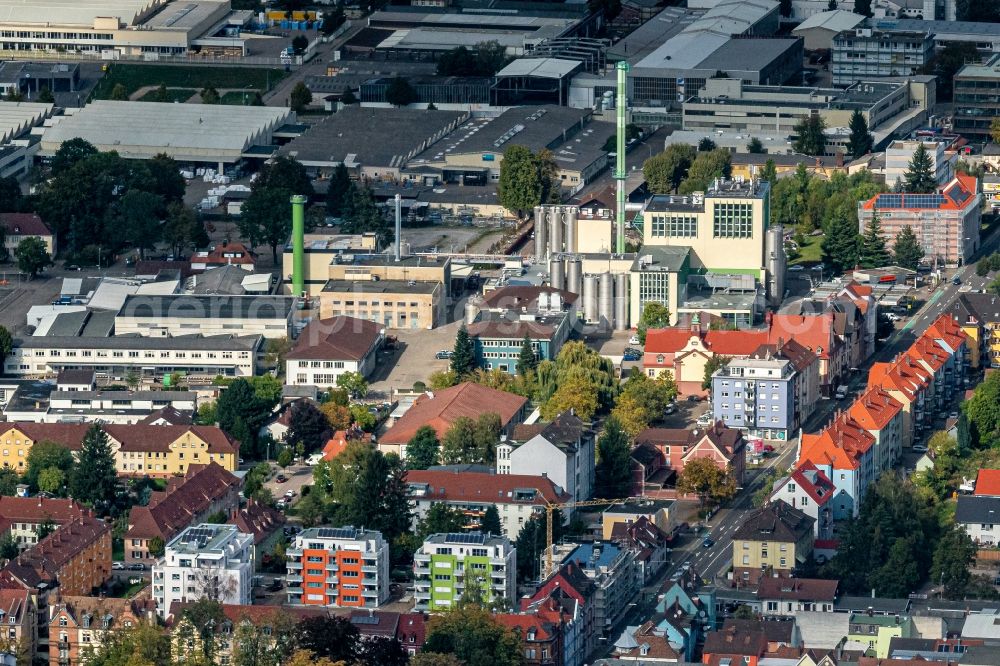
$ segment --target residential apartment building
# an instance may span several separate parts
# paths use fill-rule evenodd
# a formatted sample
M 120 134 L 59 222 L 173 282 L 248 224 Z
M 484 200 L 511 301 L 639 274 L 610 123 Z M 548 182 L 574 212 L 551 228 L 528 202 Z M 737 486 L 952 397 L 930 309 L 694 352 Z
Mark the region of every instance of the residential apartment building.
M 515 426 L 512 437 L 500 442 L 496 450 L 497 474 L 534 475 L 543 475 L 565 490 L 574 500 L 581 501 L 591 498 L 594 488 L 595 460 L 595 435 L 592 429 L 571 412 L 564 412 L 548 423 L 522 424 Z
M 9 532 L 22 551 L 37 544 L 39 527 L 48 521 L 55 525 L 62 525 L 83 516 L 86 510 L 71 499 L 36 497 L 21 497 L 1 496 L 0 501 L 0 527 Z
M 310 528 L 296 535 L 293 545 L 286 552 L 288 603 L 309 606 L 326 606 L 376 608 L 390 599 L 390 546 L 379 532 L 346 526 L 338 528 Z
M 184 477 L 171 476 L 164 491 L 153 491 L 146 506 L 135 505 L 130 509 L 128 520 L 128 529 L 124 536 L 125 560 L 128 564 L 138 563 L 151 566 L 162 553 L 150 554 L 150 541 L 158 538 L 161 544 L 166 544 L 179 532 L 191 525 L 202 522 L 211 515 L 221 512 L 227 515 L 239 506 L 241 480 L 214 462 L 206 465 L 190 465 Z
M 932 33 L 924 31 L 886 33 L 876 29 L 860 27 L 839 33 L 833 38 L 830 68 L 832 75 L 832 84 L 836 86 L 847 86 L 870 77 L 906 76 L 916 74 L 928 63 L 934 52 L 934 42 Z
M 744 522 L 733 532 L 732 543 L 733 579 L 736 587 L 755 587 L 762 578 L 773 576 L 790 577 L 794 568 L 811 557 L 813 548 L 813 519 L 801 511 L 779 500 L 771 502 L 764 507 L 751 511 Z
M 497 622 L 517 635 L 522 643 L 523 666 L 554 666 L 562 664 L 562 623 L 550 621 L 537 614 L 512 614 L 506 613 L 495 615 Z
M 889 655 L 889 646 L 893 638 L 904 638 L 917 637 L 918 633 L 912 619 L 906 616 L 894 615 L 874 615 L 855 613 L 850 616 L 847 640 L 865 645 L 878 659 L 886 659 Z
M 0 228 L 4 230 L 3 247 L 7 253 L 7 258 L 14 259 L 17 247 L 25 238 L 37 238 L 42 241 L 46 251 L 51 257 L 55 256 L 57 248 L 56 236 L 36 213 L 20 213 L 6 212 L 0 214 Z
M 639 461 L 638 449 L 651 449 L 652 456 L 646 459 L 642 476 L 637 482 L 647 490 L 660 470 L 669 470 L 674 474 L 680 474 L 689 461 L 699 458 L 709 458 L 721 469 L 730 471 L 737 485 L 742 485 L 745 476 L 746 450 L 746 441 L 739 429 L 728 427 L 719 420 L 706 428 L 682 429 L 648 428 L 637 435 L 636 442 L 637 447 L 633 454 L 633 460 Z
M 830 504 L 835 495 L 835 485 L 825 473 L 817 468 L 811 461 L 806 460 L 796 466 L 792 472 L 774 483 L 770 501 L 781 501 L 803 513 L 813 519 L 813 532 L 816 540 L 830 540 L 833 536 L 833 513 Z
M 349 372 L 359 373 L 365 378 L 371 373 L 377 363 L 377 353 L 385 338 L 384 328 L 375 322 L 343 316 L 311 321 L 299 334 L 293 349 L 285 355 L 286 382 L 291 385 L 303 385 L 324 388 L 337 386 L 339 375 Z
M 118 632 L 125 631 L 142 623 L 155 623 L 155 613 L 149 598 L 140 596 L 133 599 L 121 599 L 110 597 L 76 596 L 62 595 L 48 610 L 49 666 L 78 666 L 84 663 L 91 653 L 99 651 L 106 641 Z
M 166 478 L 176 475 L 184 475 L 191 465 L 205 465 L 214 462 L 229 472 L 237 470 L 239 444 L 216 426 L 177 425 L 110 424 L 101 427 L 109 438 L 119 476 L 150 476 Z M 61 444 L 75 453 L 79 450 L 90 425 L 85 423 L 8 423 L 0 423 L 0 465 L 21 472 L 26 469 L 28 452 L 35 442 L 52 441 Z
M 924 261 L 940 265 L 964 265 L 979 247 L 982 199 L 977 177 L 959 173 L 938 192 L 927 194 L 884 193 L 858 203 L 859 228 L 863 231 L 876 213 L 880 221 L 884 237 L 890 241 L 901 233 L 906 226 L 911 227 L 924 251 Z
M 946 312 L 965 336 L 966 342 L 966 360 L 967 368 L 977 369 L 1000 366 L 1000 298 L 992 294 L 961 293 Z
M 253 569 L 253 536 L 239 532 L 235 526 L 204 523 L 187 528 L 166 544 L 164 556 L 152 567 L 153 598 L 156 603 L 158 616 L 163 620 L 167 617 L 173 604 L 179 602 L 191 602 L 208 597 L 225 604 L 251 605 L 252 601 L 251 588 Z
M 554 545 L 553 549 L 560 553 L 566 553 L 559 560 L 562 566 L 572 562 L 593 582 L 594 628 L 598 635 L 608 636 L 612 630 L 624 616 L 641 585 L 641 576 L 637 575 L 634 552 L 615 543 L 604 541 L 595 541 L 590 543 L 559 545 Z
M 53 376 L 66 369 L 92 368 L 100 379 L 121 382 L 131 372 L 137 372 L 143 377 L 155 380 L 176 372 L 197 377 L 247 377 L 256 375 L 258 355 L 263 349 L 263 336 L 220 336 L 138 337 L 103 335 L 39 335 L 16 338 L 13 350 L 4 363 L 5 375 L 39 377 Z
M 903 355 L 894 362 L 881 362 L 873 364 L 869 370 L 868 388 L 878 386 L 903 405 L 903 425 L 904 447 L 912 445 L 914 438 L 928 427 L 930 420 L 925 414 L 925 404 L 930 404 L 932 400 L 927 397 L 933 395 L 931 384 L 932 376 L 926 369 L 915 363 L 908 355 Z
M 953 167 L 950 157 L 945 153 L 946 143 L 942 141 L 904 140 L 892 141 L 885 149 L 885 183 L 895 189 L 905 183 L 905 174 L 919 145 L 923 145 L 932 165 L 932 172 L 938 185 L 942 186 L 948 183 L 953 177 Z
M 22 647 L 30 655 L 35 655 L 38 647 L 39 637 L 39 622 L 35 591 L 22 589 L 0 589 L 0 620 L 3 626 L 0 630 L 4 643 L 16 647 L 7 656 L 15 657 L 15 652 Z
M 993 54 L 986 63 L 970 63 L 963 66 L 954 76 L 954 130 L 964 136 L 985 140 L 989 139 L 992 120 L 1000 115 L 1000 100 L 997 95 L 1000 91 L 1000 54 Z
M 428 536 L 414 557 L 414 587 L 415 611 L 438 611 L 450 609 L 465 595 L 478 594 L 469 590 L 471 585 L 478 585 L 484 601 L 509 607 L 513 605 L 516 594 L 516 574 L 517 566 L 516 549 L 510 540 L 502 536 L 472 532 L 457 534 L 436 534 Z
M 875 437 L 846 412 L 841 412 L 820 434 L 802 434 L 798 463 L 809 461 L 834 482 L 835 494 L 831 506 L 834 518 L 838 520 L 857 517 L 861 502 L 869 488 L 877 478 L 875 464 Z
M 160 409 L 169 408 L 192 415 L 196 408 L 197 394 L 193 391 L 150 390 L 128 391 L 107 391 L 95 389 L 74 391 L 53 390 L 45 397 L 46 389 L 37 385 L 17 393 L 4 411 L 4 415 L 8 421 L 31 421 L 41 423 L 65 423 L 96 422 L 120 424 L 130 424 L 139 422 Z
M 542 476 L 430 470 L 409 470 L 406 476 L 409 500 L 414 504 L 413 524 L 414 529 L 433 504 L 442 503 L 462 510 L 469 518 L 469 527 L 476 528 L 481 518 L 489 506 L 495 505 L 498 511 L 504 535 L 512 539 L 516 538 L 525 522 L 549 504 L 563 504 L 572 500 L 571 496 L 549 478 Z M 562 512 L 564 520 L 569 520 L 572 513 L 570 508 Z
M 597 647 L 600 633 L 596 625 L 596 585 L 577 563 L 571 561 L 557 567 L 555 571 L 544 580 L 532 596 L 521 598 L 520 605 L 522 612 L 543 608 L 556 609 L 564 609 L 567 616 L 567 622 L 564 626 L 563 641 L 563 662 L 565 666 L 582 666 Z
M 764 616 L 793 617 L 799 612 L 810 611 L 833 612 L 838 590 L 839 581 L 833 580 L 798 578 L 773 578 L 769 577 L 760 579 L 757 594 Z
M 888 392 L 876 386 L 868 389 L 848 408 L 848 414 L 875 439 L 873 456 L 874 472 L 876 478 L 893 469 L 901 458 L 904 439 L 904 424 L 903 405 Z
M 128 296 L 115 317 L 115 335 L 135 334 L 146 337 L 171 337 L 195 334 L 208 336 L 221 335 L 259 335 L 270 340 L 289 337 L 294 298 L 287 296 L 256 295 L 248 296 L 237 296 L 206 294 L 184 294 L 154 295 L 137 294 Z
M 58 527 L 48 536 L 10 561 L 0 572 L 0 582 L 4 588 L 13 586 L 34 591 L 42 590 L 49 592 L 58 587 L 58 593 L 64 595 L 90 595 L 111 577 L 112 542 L 110 526 L 89 512 L 85 512 Z

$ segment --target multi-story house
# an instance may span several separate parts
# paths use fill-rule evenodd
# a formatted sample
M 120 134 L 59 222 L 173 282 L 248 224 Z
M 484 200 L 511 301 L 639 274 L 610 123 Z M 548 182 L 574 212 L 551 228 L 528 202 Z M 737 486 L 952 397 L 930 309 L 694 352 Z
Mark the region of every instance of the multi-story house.
M 537 615 L 525 614 L 497 614 L 496 619 L 501 625 L 515 633 L 521 639 L 524 666 L 562 666 L 562 625 L 545 620 Z
M 337 380 L 342 373 L 354 372 L 366 377 L 372 372 L 377 361 L 377 353 L 385 338 L 385 329 L 378 323 L 364 319 L 343 316 L 326 319 L 314 320 L 301 331 L 292 350 L 285 355 L 286 375 L 288 384 L 314 386 L 322 388 L 337 386 Z
M 835 520 L 857 517 L 862 498 L 876 478 L 874 456 L 875 438 L 847 412 L 839 414 L 820 434 L 802 434 L 798 462 L 802 463 L 808 461 L 833 481 L 835 492 L 831 507 Z
M 963 528 L 972 540 L 977 544 L 988 547 L 994 546 L 1000 543 L 1000 497 L 987 495 L 976 494 L 974 495 L 959 495 L 955 515 L 955 523 Z M 977 484 L 977 493 L 979 489 Z
M 29 655 L 36 655 L 38 644 L 38 621 L 35 590 L 14 589 L 0 589 L 0 637 L 5 644 L 15 649 L 11 652 L 21 651 Z
M 884 659 L 888 657 L 890 643 L 893 638 L 904 638 L 917 637 L 918 633 L 913 621 L 910 617 L 897 615 L 892 616 L 884 615 L 852 614 L 849 620 L 847 640 L 865 645 L 878 659 Z
M 894 188 L 902 185 L 905 181 L 905 176 L 914 153 L 922 144 L 931 163 L 932 174 L 938 185 L 944 185 L 953 177 L 951 159 L 945 151 L 947 146 L 944 141 L 922 140 L 897 140 L 892 142 L 885 148 L 885 183 Z
M 36 213 L 23 213 L 5 212 L 0 215 L 0 229 L 4 231 L 3 245 L 7 258 L 11 260 L 15 257 L 14 253 L 20 243 L 27 238 L 37 238 L 42 241 L 50 257 L 54 257 L 56 253 L 56 234 L 52 231 L 48 227 Z
M 966 367 L 975 369 L 1000 366 L 1000 298 L 992 294 L 961 293 L 946 312 L 965 336 L 966 344 Z
M 868 388 L 877 387 L 882 389 L 903 405 L 903 426 L 904 448 L 912 445 L 915 436 L 928 427 L 929 420 L 925 415 L 925 407 L 926 397 L 929 392 L 932 376 L 926 369 L 912 360 L 909 356 L 904 355 L 894 361 L 874 363 L 869 370 Z
M 591 543 L 558 545 L 553 545 L 553 549 L 560 554 L 566 553 L 559 558 L 561 564 L 575 563 L 594 584 L 594 630 L 600 635 L 609 636 L 612 630 L 623 617 L 633 599 L 640 589 L 640 576 L 636 574 L 635 552 L 611 542 L 596 541 Z
M 744 522 L 734 532 L 732 538 L 732 559 L 734 582 L 738 587 L 755 587 L 761 578 L 771 576 L 790 577 L 794 568 L 799 564 L 807 561 L 813 551 L 813 519 L 801 511 L 779 500 L 771 502 L 765 506 L 750 512 Z
M 976 177 L 958 172 L 953 179 L 942 187 L 941 192 L 924 194 L 884 193 L 858 203 L 859 228 L 863 231 L 875 215 L 879 217 L 884 237 L 891 241 L 907 226 L 911 227 L 924 251 L 924 260 L 941 265 L 962 265 L 968 262 L 979 247 L 979 231 L 981 218 L 982 198 Z
M 874 473 L 877 478 L 894 467 L 901 457 L 904 438 L 903 427 L 903 405 L 889 393 L 876 386 L 868 389 L 849 408 L 848 413 L 857 423 L 871 434 L 874 439 Z
M 110 526 L 87 511 L 54 529 L 48 536 L 10 561 L 0 572 L 0 587 L 14 587 L 50 593 L 58 587 L 58 593 L 64 595 L 90 595 L 111 577 L 112 542 Z M 39 604 L 46 600 L 39 595 Z
M 833 537 L 833 515 L 830 503 L 835 495 L 835 486 L 826 474 L 818 469 L 811 461 L 806 460 L 802 462 L 787 476 L 775 482 L 770 501 L 782 501 L 813 519 L 814 537 L 818 540 L 827 540 Z
M 534 475 L 543 475 L 565 490 L 574 500 L 582 501 L 590 498 L 594 488 L 595 458 L 595 440 L 593 430 L 571 412 L 564 412 L 549 423 L 522 424 L 515 427 L 512 437 L 501 442 L 496 448 L 497 474 Z
M 18 497 L 2 496 L 0 500 L 0 526 L 8 529 L 21 550 L 29 548 L 38 543 L 39 526 L 48 521 L 54 525 L 61 525 L 82 516 L 85 510 L 72 499 L 48 498 L 39 496 L 31 497 Z
M 769 616 L 794 617 L 798 612 L 811 611 L 833 612 L 839 584 L 837 580 L 798 578 L 762 578 L 759 583 L 756 596 L 760 601 L 763 614 Z
M 1000 72 L 997 67 L 1000 63 L 1000 55 L 994 54 L 985 64 L 978 61 L 967 63 L 954 75 L 954 130 L 964 136 L 974 136 L 980 140 L 987 140 L 990 136 L 991 121 L 1000 115 L 1000 104 L 997 100 L 997 96 L 1000 91 Z
M 599 634 L 596 628 L 596 586 L 579 565 L 572 561 L 558 567 L 551 576 L 544 580 L 533 595 L 521 599 L 520 608 L 522 612 L 530 612 L 542 608 L 563 610 L 568 618 L 563 632 L 563 666 L 582 666 L 597 647 Z
M 550 479 L 543 476 L 536 476 L 436 470 L 410 470 L 406 475 L 409 497 L 414 506 L 413 524 L 415 528 L 433 504 L 442 503 L 463 510 L 470 519 L 470 525 L 476 526 L 488 507 L 495 506 L 499 514 L 504 535 L 512 539 L 516 538 L 525 522 L 549 504 L 564 504 L 574 499 Z M 564 520 L 569 520 L 573 510 L 567 508 L 562 511 Z
M 716 422 L 706 428 L 682 429 L 649 428 L 639 433 L 636 438 L 636 443 L 639 447 L 655 449 L 658 457 L 658 464 L 679 474 L 687 463 L 697 458 L 710 458 L 722 469 L 730 471 L 738 486 L 742 484 L 745 475 L 746 443 L 740 430 L 728 427 L 721 422 Z M 642 488 L 650 486 L 647 471 L 652 471 L 648 465 L 644 469 L 645 478 L 638 480 Z M 634 451 L 633 459 L 637 458 Z
M 156 603 L 158 615 L 165 620 L 168 616 L 174 602 L 193 602 L 206 597 L 230 604 L 247 605 L 252 604 L 251 587 L 253 571 L 253 536 L 239 532 L 235 526 L 204 523 L 187 528 L 166 544 L 164 556 L 152 567 L 153 598 Z
M 375 608 L 389 600 L 389 576 L 390 560 L 389 545 L 379 532 L 346 526 L 338 528 L 310 528 L 296 535 L 294 545 L 286 551 L 288 603 L 310 606 L 329 606 Z
M 191 465 L 206 465 L 212 462 L 231 472 L 237 469 L 239 443 L 217 427 L 193 425 L 150 425 L 138 424 L 107 424 L 101 426 L 109 438 L 119 476 L 149 476 L 165 478 L 185 474 Z M 74 453 L 78 452 L 91 423 L 11 423 L 0 423 L 0 465 L 22 473 L 26 468 L 27 455 L 34 442 L 51 441 L 63 445 Z
M 110 636 L 135 626 L 142 622 L 155 622 L 155 613 L 149 598 L 121 599 L 109 597 L 75 596 L 61 596 L 49 609 L 48 631 L 49 639 L 49 666 L 77 666 L 85 663 L 89 655 L 98 651 Z
M 415 609 L 437 611 L 451 608 L 466 594 L 478 594 L 470 591 L 471 586 L 477 585 L 484 601 L 512 606 L 516 593 L 516 549 L 506 537 L 474 532 L 458 534 L 436 534 L 428 536 L 414 557 L 415 593 Z
M 159 539 L 160 548 L 182 530 L 193 524 L 202 522 L 211 515 L 221 512 L 227 515 L 239 505 L 240 479 L 213 462 L 207 465 L 190 465 L 186 477 L 170 477 L 164 491 L 153 491 L 146 506 L 135 505 L 129 512 L 128 529 L 124 537 L 125 561 L 130 564 L 139 563 L 150 566 L 163 552 L 150 553 L 150 540 Z

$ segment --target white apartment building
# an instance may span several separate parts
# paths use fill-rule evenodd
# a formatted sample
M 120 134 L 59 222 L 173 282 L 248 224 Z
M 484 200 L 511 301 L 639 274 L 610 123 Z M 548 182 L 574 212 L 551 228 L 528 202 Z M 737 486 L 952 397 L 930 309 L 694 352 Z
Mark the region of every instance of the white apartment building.
M 945 152 L 945 143 L 936 141 L 896 140 L 887 147 L 885 153 L 885 184 L 891 188 L 896 186 L 896 182 L 905 183 L 905 174 L 917 148 L 922 142 L 931 161 L 933 173 L 938 184 L 942 186 L 952 178 L 952 162 Z
M 310 528 L 298 534 L 291 548 L 286 551 L 287 563 L 287 589 L 288 603 L 298 605 L 374 608 L 390 600 L 390 547 L 380 532 L 347 526 L 338 528 Z
M 234 525 L 202 524 L 186 528 L 166 545 L 164 556 L 152 568 L 153 598 L 156 603 L 158 615 L 164 620 L 169 614 L 171 605 L 176 602 L 191 602 L 209 596 L 224 604 L 248 605 L 252 603 L 251 587 L 254 568 L 254 540 L 252 535 L 240 532 Z
M 414 557 L 414 585 L 415 611 L 433 611 L 446 610 L 458 602 L 466 591 L 466 586 L 478 580 L 482 588 L 483 599 L 489 602 L 504 600 L 508 607 L 513 605 L 516 591 L 516 549 L 508 538 L 476 532 L 463 533 L 435 534 L 428 537 Z
M 543 475 L 570 494 L 575 501 L 590 499 L 594 486 L 595 464 L 594 434 L 580 419 L 569 411 L 557 416 L 551 423 L 523 425 L 516 426 L 512 438 L 501 442 L 496 451 L 497 474 Z

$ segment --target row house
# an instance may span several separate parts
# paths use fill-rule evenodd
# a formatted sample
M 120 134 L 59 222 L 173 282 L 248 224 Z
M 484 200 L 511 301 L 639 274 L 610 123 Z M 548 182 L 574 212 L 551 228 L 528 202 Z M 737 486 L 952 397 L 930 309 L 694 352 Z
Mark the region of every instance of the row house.
M 948 353 L 948 358 L 945 365 L 946 383 L 949 388 L 956 391 L 963 388 L 967 371 L 969 366 L 969 339 L 962 326 L 952 317 L 944 315 L 937 318 L 924 333 L 922 337 L 931 339 Z
M 0 589 L 0 637 L 3 643 L 25 654 L 35 655 L 39 643 L 38 628 L 38 610 L 35 604 L 35 591 L 17 588 L 10 589 Z
M 835 485 L 828 476 L 809 460 L 805 460 L 796 466 L 790 474 L 776 481 L 769 501 L 782 501 L 799 510 L 814 520 L 814 536 L 816 540 L 830 540 L 833 536 L 833 513 L 831 503 L 836 493 Z
M 906 355 L 894 361 L 873 364 L 869 371 L 868 388 L 877 387 L 882 389 L 903 405 L 903 424 L 904 448 L 912 445 L 915 435 L 926 428 L 928 420 L 925 416 L 925 403 L 931 375 L 922 367 L 916 364 Z
M 1000 297 L 994 294 L 960 293 L 945 312 L 952 317 L 966 338 L 967 366 L 975 370 L 1000 366 Z
M 757 593 L 763 614 L 769 616 L 794 617 L 800 612 L 807 611 L 833 612 L 839 585 L 837 580 L 797 578 L 762 578 L 758 586 Z
M 127 630 L 143 622 L 155 624 L 155 610 L 148 596 L 142 596 L 131 599 L 85 596 L 62 596 L 49 607 L 48 632 L 49 638 L 49 666 L 77 666 L 85 663 L 90 654 L 99 650 L 103 644 L 119 632 Z
M 138 563 L 151 566 L 162 553 L 162 547 L 188 526 L 205 521 L 209 516 L 219 513 L 228 514 L 239 506 L 240 479 L 213 462 L 207 465 L 191 465 L 186 476 L 169 478 L 165 491 L 152 492 L 147 506 L 135 506 L 129 511 L 128 528 L 124 538 L 125 560 L 128 564 Z M 158 538 L 160 547 L 155 554 L 150 552 L 150 541 Z
M 36 497 L 21 497 L 1 496 L 0 501 L 0 531 L 9 531 L 21 550 L 29 548 L 38 543 L 38 532 L 41 525 L 46 522 L 59 526 L 82 516 L 85 510 L 72 499 Z
M 670 545 L 670 538 L 646 516 L 639 516 L 635 521 L 614 523 L 610 539 L 624 548 L 632 550 L 635 554 L 637 578 L 640 587 L 651 583 L 669 561 Z
M 857 516 L 862 498 L 867 490 L 876 479 L 874 457 L 875 438 L 846 411 L 837 414 L 831 424 L 819 434 L 802 434 L 798 459 L 799 464 L 809 461 L 834 483 L 835 493 L 831 507 L 834 519 L 838 520 Z
M 563 666 L 583 666 L 589 657 L 597 648 L 600 634 L 596 626 L 596 585 L 576 562 L 569 561 L 558 566 L 554 572 L 542 582 L 533 595 L 521 598 L 520 605 L 521 612 L 537 612 L 541 609 L 560 609 L 565 613 L 566 621 L 563 631 Z
M 608 541 L 596 541 L 579 544 L 553 544 L 552 551 L 559 554 L 560 565 L 575 563 L 594 584 L 594 630 L 601 636 L 608 637 L 610 632 L 624 616 L 641 587 L 636 565 L 635 552 Z
M 893 468 L 901 457 L 903 442 L 903 405 L 884 390 L 877 386 L 868 389 L 848 408 L 848 414 L 860 425 L 874 437 L 874 465 L 876 478 Z

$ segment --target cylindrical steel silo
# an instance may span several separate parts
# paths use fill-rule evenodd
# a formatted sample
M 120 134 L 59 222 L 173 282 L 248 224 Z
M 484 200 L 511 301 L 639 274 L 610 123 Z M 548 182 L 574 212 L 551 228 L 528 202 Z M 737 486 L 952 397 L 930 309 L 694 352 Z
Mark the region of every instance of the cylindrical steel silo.
M 478 298 L 470 297 L 466 302 L 464 310 L 464 321 L 466 325 L 470 325 L 474 323 L 480 311 L 479 302 Z
M 550 256 L 563 252 L 563 221 L 560 207 L 549 206 L 547 209 L 549 220 L 549 246 Z
M 765 246 L 767 261 L 767 297 L 769 305 L 776 308 L 781 304 L 784 294 L 785 273 L 787 269 L 787 260 L 784 248 L 784 230 L 780 224 L 767 229 Z
M 557 289 L 565 289 L 564 268 L 564 264 L 562 259 L 553 257 L 549 262 L 549 270 L 550 274 L 549 281 L 549 285 Z
M 597 275 L 590 274 L 583 276 L 583 304 L 584 320 L 589 323 L 593 323 L 598 321 L 599 312 L 598 309 L 598 279 Z
M 625 273 L 615 274 L 615 317 L 614 326 L 615 330 L 624 330 L 628 328 L 629 293 L 629 274 Z
M 609 273 L 601 273 L 599 279 L 599 293 L 598 306 L 600 323 L 609 327 L 613 325 L 613 276 Z
M 534 249 L 536 262 L 544 261 L 547 254 L 547 222 L 545 213 L 545 209 L 541 206 L 534 207 Z
M 566 290 L 578 295 L 582 293 L 582 262 L 580 258 L 576 257 L 571 257 L 566 260 L 566 269 L 567 283 Z
M 562 209 L 566 227 L 565 232 L 565 244 L 567 252 L 576 252 L 578 247 L 577 236 L 577 224 L 578 208 L 575 206 L 567 206 Z

